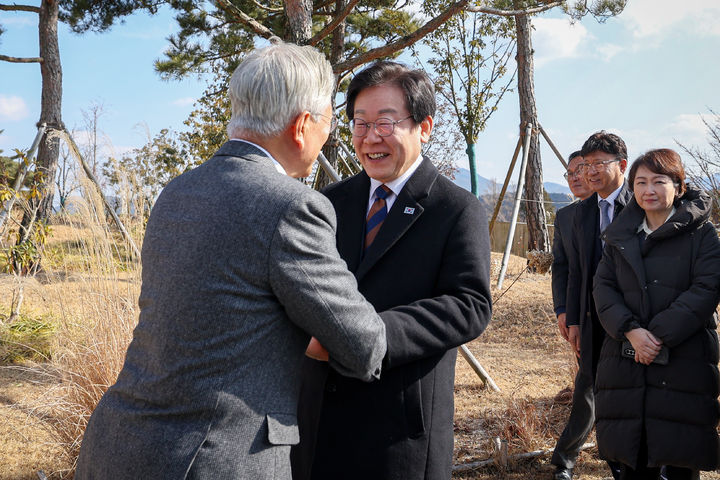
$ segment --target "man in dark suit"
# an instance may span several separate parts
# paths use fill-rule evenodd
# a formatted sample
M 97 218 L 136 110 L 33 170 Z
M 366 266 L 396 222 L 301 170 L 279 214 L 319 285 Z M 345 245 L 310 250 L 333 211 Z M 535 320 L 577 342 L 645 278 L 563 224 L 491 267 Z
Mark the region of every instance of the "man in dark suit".
M 381 379 L 365 385 L 330 367 L 325 378 L 308 368 L 300 409 L 301 447 L 292 458 L 294 479 L 448 480 L 451 476 L 453 444 L 453 395 L 456 348 L 480 335 L 490 320 L 489 256 L 490 252 L 487 220 L 477 198 L 440 175 L 429 159 L 422 156 L 421 147 L 430 137 L 435 109 L 434 86 L 425 73 L 394 62 L 378 62 L 359 73 L 348 86 L 347 107 L 356 154 L 365 171 L 329 187 L 325 192 L 335 207 L 338 218 L 337 248 L 358 280 L 360 291 L 375 306 L 386 326 L 388 345 Z M 305 416 L 303 407 L 321 405 L 319 419 Z M 317 422 L 317 439 L 304 433 L 312 430 Z
M 229 89 L 233 113 L 228 129 L 230 139 L 204 164 L 172 180 L 161 193 L 150 214 L 142 250 L 143 271 L 139 320 L 117 381 L 105 394 L 90 419 L 79 456 L 76 479 L 217 479 L 290 480 L 290 446 L 299 440 L 296 416 L 300 381 L 298 371 L 311 335 L 318 338 L 330 353 L 330 365 L 339 372 L 368 381 L 378 376 L 385 351 L 384 323 L 358 291 L 356 281 L 335 249 L 335 213 L 328 199 L 292 178 L 307 176 L 334 123 L 330 102 L 335 82 L 329 62 L 314 48 L 279 43 L 248 54 L 230 79 Z
M 624 172 L 627 167 L 627 151 L 625 143 L 618 135 L 601 131 L 590 136 L 581 149 L 583 160 L 580 166 L 587 184 L 594 193 L 577 205 L 574 217 L 571 250 L 577 260 L 569 263 L 566 303 L 566 322 L 568 329 L 568 340 L 579 359 L 580 366 L 579 375 L 585 376 L 583 384 L 592 388 L 600 350 L 605 334 L 604 330 L 599 322 L 592 295 L 592 280 L 601 258 L 603 249 L 602 232 L 632 198 L 632 193 L 624 179 Z M 572 478 L 572 470 L 564 469 L 555 473 L 555 479 L 566 480 Z M 613 476 L 618 479 L 620 469 L 614 464 L 610 464 Z
M 592 384 L 586 384 L 587 377 L 578 373 L 576 377 L 571 412 L 565 428 L 557 442 L 551 461 L 556 467 L 555 478 L 561 479 L 570 476 L 581 447 L 593 427 L 594 419 Z M 575 261 L 571 241 L 575 211 L 579 203 L 576 201 L 556 212 L 554 235 L 552 250 L 553 255 L 552 274 L 552 296 L 560 334 L 564 339 L 568 340 L 568 328 L 566 322 L 566 299 L 568 280 L 569 263 Z M 579 167 L 583 160 L 579 150 L 569 155 L 567 171 L 564 175 L 574 196 L 581 200 L 588 198 L 593 193 L 588 186 Z

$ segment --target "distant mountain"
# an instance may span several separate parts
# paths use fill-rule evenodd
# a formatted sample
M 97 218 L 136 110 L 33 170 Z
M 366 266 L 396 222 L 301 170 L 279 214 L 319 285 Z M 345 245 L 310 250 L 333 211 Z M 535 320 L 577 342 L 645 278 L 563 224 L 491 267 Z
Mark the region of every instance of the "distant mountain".
M 495 205 L 497 197 L 502 187 L 502 183 L 496 183 L 493 190 L 493 181 L 478 175 L 478 192 L 480 200 L 484 207 L 488 216 L 492 215 Z M 574 200 L 568 187 L 554 182 L 545 182 L 544 187 L 553 203 L 556 210 L 565 206 Z M 509 221 L 511 217 L 516 186 L 513 182 L 508 188 L 501 208 L 498 217 L 498 221 Z M 460 187 L 470 190 L 470 174 L 469 170 L 461 168 L 456 172 L 454 182 Z M 520 210 L 519 221 L 524 221 L 524 209 Z
M 470 191 L 471 178 L 469 169 L 460 168 L 455 175 L 454 183 Z M 552 182 L 545 182 L 544 185 L 545 190 L 550 194 L 559 193 L 569 195 L 571 194 L 569 188 L 565 185 Z M 478 194 L 480 195 L 492 193 L 492 187 L 493 181 L 477 174 Z M 496 193 L 498 193 L 502 187 L 502 179 L 496 182 Z M 514 184 L 511 184 L 507 190 L 514 190 Z
M 471 188 L 471 175 L 469 170 L 461 168 L 455 173 L 454 183 L 469 191 Z M 492 191 L 492 181 L 481 176 L 477 175 L 478 193 L 483 194 Z M 502 182 L 497 186 L 498 192 L 501 187 Z
M 565 185 L 552 182 L 545 182 L 544 185 L 545 190 L 550 194 L 556 193 L 560 193 L 570 195 L 571 193 L 570 189 Z

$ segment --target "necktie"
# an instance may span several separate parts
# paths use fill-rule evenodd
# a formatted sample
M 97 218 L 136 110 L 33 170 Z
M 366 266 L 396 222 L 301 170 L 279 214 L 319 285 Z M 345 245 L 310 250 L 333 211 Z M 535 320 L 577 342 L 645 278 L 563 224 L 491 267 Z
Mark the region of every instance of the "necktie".
M 368 249 L 374 240 L 387 214 L 387 208 L 386 199 L 392 192 L 386 185 L 380 185 L 375 191 L 376 200 L 375 200 L 368 213 L 366 221 L 365 238 L 365 250 Z
M 600 219 L 600 226 L 601 236 L 602 234 L 610 223 L 609 211 L 610 207 L 610 203 L 602 198 L 599 202 L 600 212 L 601 212 Z M 601 238 L 601 242 L 604 249 L 605 241 Z
M 600 230 L 602 234 L 610 223 L 609 211 L 610 207 L 610 203 L 602 198 L 599 203 L 601 213 L 600 220 Z

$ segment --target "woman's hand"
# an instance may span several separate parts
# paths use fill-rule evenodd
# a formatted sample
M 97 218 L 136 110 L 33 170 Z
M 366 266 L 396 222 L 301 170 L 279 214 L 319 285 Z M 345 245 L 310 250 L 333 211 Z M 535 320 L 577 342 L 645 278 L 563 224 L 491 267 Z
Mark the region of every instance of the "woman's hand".
M 649 331 L 643 328 L 636 328 L 625 333 L 626 338 L 630 341 L 635 351 L 635 361 L 647 365 L 651 364 L 660 351 L 663 343 Z

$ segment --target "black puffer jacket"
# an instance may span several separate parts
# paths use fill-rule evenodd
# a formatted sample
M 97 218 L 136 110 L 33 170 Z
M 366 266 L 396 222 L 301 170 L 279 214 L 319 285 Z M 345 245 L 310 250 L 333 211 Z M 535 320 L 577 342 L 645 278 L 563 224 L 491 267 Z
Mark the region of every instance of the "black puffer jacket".
M 714 228 L 708 221 L 711 199 L 697 190 L 689 189 L 676 205 L 677 211 L 668 221 L 641 241 L 637 232 L 645 214 L 634 198 L 605 232 L 606 248 L 594 279 L 594 297 L 600 321 L 608 334 L 602 346 L 596 379 L 596 414 L 598 447 L 601 457 L 636 467 L 643 425 L 647 432 L 648 466 L 671 465 L 703 470 L 712 470 L 718 467 L 719 445 L 716 427 L 720 418 L 718 364 L 718 338 L 716 332 L 716 309 L 720 296 L 720 242 Z M 621 346 L 626 331 L 640 326 L 648 329 L 670 349 L 669 364 L 646 366 L 621 356 Z

